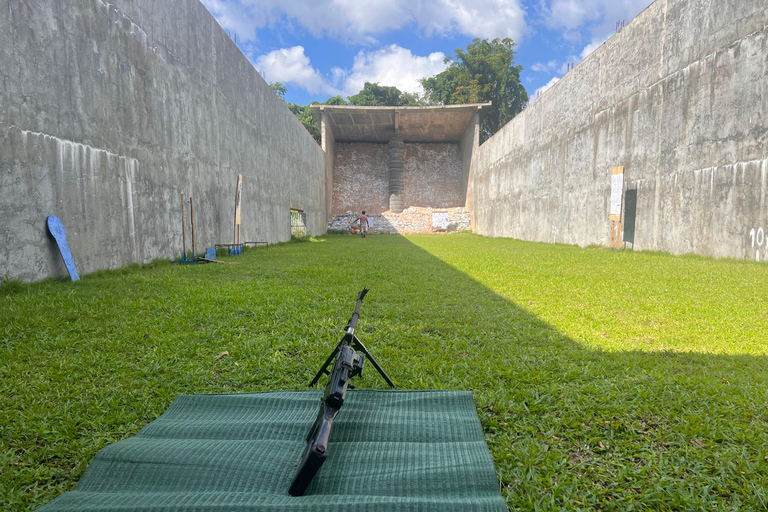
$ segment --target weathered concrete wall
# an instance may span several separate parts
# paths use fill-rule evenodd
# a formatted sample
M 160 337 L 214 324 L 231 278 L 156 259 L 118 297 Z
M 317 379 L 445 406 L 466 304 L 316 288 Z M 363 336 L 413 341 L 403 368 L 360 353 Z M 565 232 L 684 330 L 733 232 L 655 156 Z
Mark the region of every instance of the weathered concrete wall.
M 321 135 L 321 146 L 325 154 L 326 184 L 326 197 L 327 205 L 326 218 L 330 217 L 332 213 L 333 195 L 333 180 L 335 156 L 335 138 L 332 131 L 328 125 L 326 115 L 323 113 L 320 125 Z
M 48 3 L 11 0 L 0 9 L 0 71 L 3 80 L 0 96 L 0 273 L 26 281 L 67 274 L 44 224 L 48 215 L 56 214 L 63 222 L 80 273 L 177 256 L 181 253 L 180 193 L 194 198 L 198 253 L 214 243 L 231 243 L 236 175 L 244 175 L 241 239 L 276 242 L 290 239 L 289 207 L 307 210 L 310 230 L 316 234 L 325 232 L 328 212 L 324 153 L 202 5 L 198 1 L 114 0 L 66 0 Z
M 478 110 L 473 116 L 460 143 L 462 174 L 462 193 L 464 200 L 464 205 L 466 210 L 471 211 L 474 207 L 473 200 L 474 194 L 473 185 L 474 187 L 473 163 L 473 159 L 479 146 L 480 124 L 480 115 Z
M 388 144 L 368 143 L 336 143 L 333 177 L 333 198 L 332 215 L 339 215 L 349 211 L 357 212 L 364 210 L 372 214 L 379 214 L 389 210 L 389 175 L 387 167 Z M 462 153 L 458 143 L 405 143 L 403 200 L 406 208 L 413 206 L 439 208 L 450 208 L 464 205 L 464 189 L 462 163 Z
M 606 245 L 610 243 L 609 203 L 611 167 L 625 166 L 625 189 L 637 197 L 633 233 L 628 233 L 635 248 L 765 260 L 767 223 L 766 196 L 768 168 L 768 0 L 658 0 L 478 149 L 473 166 L 474 201 L 473 216 L 478 233 L 539 241 Z

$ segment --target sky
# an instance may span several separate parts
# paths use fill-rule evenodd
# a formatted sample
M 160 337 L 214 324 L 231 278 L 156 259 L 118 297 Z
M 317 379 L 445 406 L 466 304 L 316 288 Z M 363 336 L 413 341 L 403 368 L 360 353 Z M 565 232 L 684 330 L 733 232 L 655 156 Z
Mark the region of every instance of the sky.
M 571 66 L 576 65 L 616 32 L 617 22 L 628 23 L 653 0 L 201 0 L 221 26 L 230 34 L 244 54 L 269 82 L 279 82 L 287 87 L 286 102 L 304 105 L 338 95 L 345 97 L 358 93 L 367 81 L 395 87 L 404 92 L 422 92 L 418 79 L 435 75 L 446 69 L 445 57 L 454 57 L 456 48 L 464 49 L 475 38 L 488 39 L 510 37 L 517 43 L 515 64 L 523 65 L 521 79 L 531 99 L 555 84 Z

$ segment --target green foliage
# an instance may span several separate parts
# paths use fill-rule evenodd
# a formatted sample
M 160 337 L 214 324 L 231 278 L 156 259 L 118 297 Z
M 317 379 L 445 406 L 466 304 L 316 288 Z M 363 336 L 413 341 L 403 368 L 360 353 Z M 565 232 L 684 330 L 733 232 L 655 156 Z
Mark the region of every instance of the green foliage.
M 391 86 L 382 86 L 376 83 L 365 82 L 364 87 L 358 94 L 349 97 L 349 105 L 372 106 L 414 106 L 422 104 L 418 94 L 408 93 L 404 93 L 395 87 Z
M 285 101 L 285 95 L 287 92 L 287 87 L 280 82 L 270 82 L 269 84 L 270 86 L 274 91 L 277 95 L 279 97 L 284 101 Z
M 319 128 L 312 115 L 310 105 L 317 105 L 322 103 L 314 101 L 309 105 L 301 105 L 294 103 L 288 103 L 287 106 L 292 113 L 297 117 L 302 124 L 312 136 L 318 144 L 321 144 L 321 133 Z M 348 103 L 340 96 L 336 96 L 330 98 L 322 104 L 329 105 L 345 105 Z
M 88 274 L 77 283 L 55 280 L 0 289 L 0 511 L 32 510 L 74 486 L 99 448 L 132 435 L 161 414 L 178 394 L 303 389 L 340 338 L 358 290 L 369 287 L 357 333 L 395 382 L 403 389 L 472 389 L 504 495 L 511 510 L 691 510 L 766 510 L 768 506 L 768 348 L 764 334 L 768 313 L 765 297 L 768 265 L 754 262 L 672 257 L 667 254 L 591 249 L 458 234 L 441 236 L 332 236 L 250 250 L 240 257 L 224 258 L 241 264 L 154 265 Z M 372 370 L 357 386 L 381 388 L 387 386 Z
M 455 60 L 447 56 L 445 61 L 451 65 L 444 71 L 434 77 L 422 79 L 421 83 L 425 90 L 426 99 L 431 103 L 444 105 L 470 103 L 493 102 L 490 111 L 485 114 L 482 124 L 482 139 L 486 140 L 524 108 L 528 101 L 527 93 L 520 80 L 521 65 L 514 65 L 516 43 L 511 38 L 489 40 L 476 39 L 468 45 L 466 50 L 455 49 Z
M 305 106 L 299 105 L 295 103 L 288 103 L 287 105 L 289 109 L 299 120 L 318 144 L 321 144 L 321 136 L 320 129 L 313 117 L 309 105 Z M 312 104 L 318 104 L 318 102 L 312 102 Z
M 342 95 L 337 95 L 339 96 L 332 97 L 325 101 L 323 104 L 328 105 L 349 105 L 349 103 L 343 99 Z

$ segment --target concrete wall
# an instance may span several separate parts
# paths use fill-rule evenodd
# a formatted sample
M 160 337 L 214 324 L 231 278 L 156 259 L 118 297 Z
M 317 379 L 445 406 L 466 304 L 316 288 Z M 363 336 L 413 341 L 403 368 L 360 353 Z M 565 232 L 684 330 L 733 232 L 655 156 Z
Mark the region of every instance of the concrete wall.
M 326 200 L 327 204 L 326 219 L 332 215 L 333 193 L 333 179 L 335 160 L 335 138 L 332 131 L 329 126 L 326 118 L 326 114 L 322 114 L 320 126 L 321 136 L 321 146 L 325 154 L 326 184 Z
M 350 211 L 357 212 L 364 210 L 372 214 L 379 214 L 389 210 L 389 175 L 387 166 L 388 145 L 377 143 L 337 143 L 335 145 L 335 155 L 333 177 L 333 198 L 332 215 L 338 215 Z M 458 143 L 406 143 L 404 159 L 404 183 L 403 198 L 405 207 L 451 208 L 464 205 L 464 187 L 462 165 L 462 153 Z
M 658 0 L 478 149 L 473 166 L 474 204 L 473 215 L 478 233 L 537 241 L 608 245 L 610 241 L 609 201 L 611 167 L 625 166 L 625 189 L 637 197 L 633 233 L 629 232 L 634 248 L 762 260 L 766 259 L 768 148 L 768 0 Z
M 67 228 L 67 237 L 80 273 L 173 257 L 181 254 L 180 193 L 194 198 L 198 253 L 214 243 L 231 243 L 236 175 L 244 174 L 241 239 L 277 242 L 290 239 L 289 207 L 299 207 L 308 212 L 309 229 L 316 234 L 325 232 L 328 207 L 324 153 L 202 5 L 198 1 L 116 0 L 65 0 L 54 2 L 11 0 L 0 9 L 0 232 L 0 272 L 12 279 L 32 280 L 66 274 L 59 255 L 44 226 L 47 215 L 56 214 Z
M 471 212 L 474 207 L 473 201 L 474 195 L 474 188 L 473 160 L 479 146 L 480 124 L 480 115 L 478 110 L 472 117 L 460 142 L 462 174 L 462 191 L 465 209 Z

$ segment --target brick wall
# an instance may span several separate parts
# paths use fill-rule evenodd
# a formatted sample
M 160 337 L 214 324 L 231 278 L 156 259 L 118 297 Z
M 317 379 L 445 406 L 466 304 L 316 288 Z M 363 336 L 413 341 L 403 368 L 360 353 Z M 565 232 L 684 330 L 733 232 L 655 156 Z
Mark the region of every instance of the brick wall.
M 335 162 L 333 174 L 333 194 L 332 215 L 339 215 L 350 211 L 357 212 L 364 210 L 371 214 L 381 214 L 389 209 L 388 188 L 389 180 L 387 166 L 388 144 L 368 143 L 335 143 Z M 460 148 L 457 143 L 406 143 L 404 162 L 404 203 L 406 207 L 452 208 L 464 205 Z
M 347 211 L 359 212 L 363 210 L 373 214 L 378 214 L 388 210 L 388 175 L 387 162 L 388 148 L 387 144 L 371 143 L 337 143 L 335 145 L 335 161 L 333 173 L 332 215 L 343 214 Z
M 464 206 L 465 202 L 463 195 L 462 174 L 460 149 L 458 144 L 444 143 L 411 143 L 405 145 L 404 168 L 404 204 L 406 208 L 413 207 L 450 208 Z

